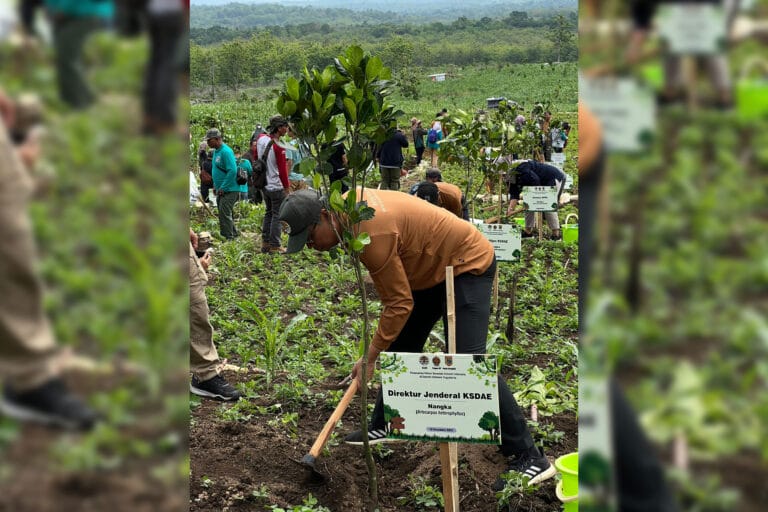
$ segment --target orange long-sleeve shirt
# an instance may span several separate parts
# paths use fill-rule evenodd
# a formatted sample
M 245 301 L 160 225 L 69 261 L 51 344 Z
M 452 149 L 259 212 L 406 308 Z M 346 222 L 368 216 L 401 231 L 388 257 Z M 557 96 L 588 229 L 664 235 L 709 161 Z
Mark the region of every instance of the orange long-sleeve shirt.
M 369 234 L 372 242 L 363 250 L 361 261 L 369 271 L 383 305 L 383 310 L 371 344 L 383 351 L 396 339 L 413 310 L 412 290 L 424 290 L 437 285 L 445 280 L 445 266 L 453 266 L 455 276 L 468 272 L 479 275 L 489 268 L 494 258 L 493 247 L 474 225 L 465 221 L 448 211 L 401 192 L 366 189 L 364 198 L 375 211 L 375 218 L 361 223 L 360 230 Z
M 438 187 L 440 206 L 455 214 L 457 217 L 462 218 L 463 216 L 462 191 L 458 186 L 445 182 L 439 181 L 434 184 Z

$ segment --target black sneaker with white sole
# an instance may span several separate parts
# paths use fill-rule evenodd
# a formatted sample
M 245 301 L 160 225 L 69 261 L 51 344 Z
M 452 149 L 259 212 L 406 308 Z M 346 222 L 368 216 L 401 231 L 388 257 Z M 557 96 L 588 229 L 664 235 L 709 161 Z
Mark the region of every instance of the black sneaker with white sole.
M 397 441 L 396 440 L 387 438 L 384 428 L 379 429 L 375 428 L 371 428 L 368 432 L 368 436 L 369 444 L 372 445 L 387 442 Z M 344 439 L 344 443 L 356 446 L 364 446 L 364 440 L 362 430 L 357 430 L 347 435 Z
M 54 378 L 35 388 L 25 391 L 15 391 L 10 383 L 5 384 L 0 402 L 0 412 L 6 416 L 24 422 L 37 423 L 59 428 L 74 430 L 90 430 L 98 419 L 98 415 L 79 398 L 70 392 L 61 379 Z
M 516 472 L 529 477 L 527 485 L 532 485 L 540 483 L 556 475 L 557 470 L 544 455 L 534 456 L 525 454 L 509 460 L 508 470 Z M 492 486 L 493 491 L 498 492 L 504 489 L 506 482 L 503 478 L 499 477 Z
M 241 397 L 241 393 L 230 384 L 219 374 L 214 377 L 204 381 L 199 381 L 196 376 L 193 376 L 190 386 L 190 390 L 193 394 L 204 397 L 217 399 L 224 401 L 236 401 Z

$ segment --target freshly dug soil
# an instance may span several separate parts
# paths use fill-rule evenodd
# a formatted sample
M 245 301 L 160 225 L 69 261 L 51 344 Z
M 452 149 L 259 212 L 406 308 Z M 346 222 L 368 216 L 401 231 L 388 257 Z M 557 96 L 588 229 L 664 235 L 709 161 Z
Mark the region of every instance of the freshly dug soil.
M 206 400 L 194 409 L 190 440 L 191 463 L 190 511 L 267 511 L 272 504 L 284 507 L 298 505 L 311 493 L 320 504 L 335 512 L 356 512 L 365 510 L 368 484 L 367 472 L 361 448 L 339 443 L 344 435 L 358 427 L 360 403 L 357 397 L 344 414 L 343 424 L 336 429 L 338 445 L 330 447 L 330 453 L 317 459 L 317 469 L 325 475 L 325 480 L 319 480 L 297 463 L 307 452 L 332 411 L 324 406 L 301 410 L 296 437 L 292 439 L 289 428 L 269 426 L 270 416 L 255 416 L 248 422 L 224 422 L 216 412 L 221 404 Z M 429 485 L 441 490 L 441 475 L 438 444 L 404 442 L 384 444 L 391 452 L 385 458 L 377 457 L 381 511 L 412 511 L 425 509 L 399 503 L 398 497 L 411 497 L 408 476 L 422 477 Z M 497 510 L 497 501 L 490 486 L 505 467 L 505 460 L 494 446 L 459 444 L 459 480 L 462 511 L 491 512 Z M 555 479 L 550 479 L 535 494 L 513 499 L 514 510 L 551 512 L 561 508 L 555 494 Z M 551 459 L 577 449 L 577 425 L 573 414 L 538 419 L 543 423 L 552 423 L 565 434 L 563 441 L 548 455 Z M 250 380 L 253 376 L 228 374 L 229 381 Z M 253 495 L 263 487 L 267 490 L 265 498 Z

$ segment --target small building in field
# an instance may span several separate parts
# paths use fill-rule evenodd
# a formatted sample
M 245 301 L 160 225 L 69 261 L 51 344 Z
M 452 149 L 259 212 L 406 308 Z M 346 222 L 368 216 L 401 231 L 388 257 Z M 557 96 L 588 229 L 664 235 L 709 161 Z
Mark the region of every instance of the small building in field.
M 433 74 L 429 75 L 429 76 L 433 82 L 441 82 L 446 80 L 446 73 L 436 73 L 438 74 Z

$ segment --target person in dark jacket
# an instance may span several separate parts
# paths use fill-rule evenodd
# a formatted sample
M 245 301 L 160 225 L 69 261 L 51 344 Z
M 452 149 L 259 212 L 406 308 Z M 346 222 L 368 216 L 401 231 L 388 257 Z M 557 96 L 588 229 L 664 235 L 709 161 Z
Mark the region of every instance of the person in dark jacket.
M 512 215 L 515 211 L 523 186 L 555 186 L 558 190 L 558 200 L 564 188 L 566 177 L 563 171 L 553 166 L 531 160 L 527 160 L 519 164 L 510 174 L 510 182 L 509 191 L 510 203 L 506 215 Z M 561 239 L 561 232 L 558 216 L 556 212 L 545 212 L 544 216 L 552 233 L 552 239 Z M 523 237 L 532 237 L 535 216 L 535 212 L 525 211 L 525 227 Z
M 349 190 L 349 186 L 343 179 L 347 177 L 349 172 L 347 168 L 347 158 L 345 148 L 343 142 L 332 143 L 335 149 L 334 153 L 329 157 L 328 162 L 332 167 L 332 171 L 329 177 L 331 184 L 337 181 L 341 181 L 341 193 L 345 193 Z M 325 144 L 322 149 L 326 149 L 329 145 Z
M 732 19 L 738 2 L 731 0 L 632 0 L 630 7 L 633 24 L 633 29 L 625 57 L 630 65 L 639 62 L 642 47 L 650 31 L 653 17 L 659 5 L 690 4 L 705 4 L 720 5 L 724 7 L 727 21 Z M 716 106 L 723 108 L 729 107 L 733 104 L 732 91 L 733 87 L 728 67 L 728 63 L 725 52 L 713 55 L 703 56 L 700 60 L 707 66 L 711 81 L 717 93 Z M 662 104 L 672 103 L 682 101 L 685 97 L 685 87 L 681 55 L 666 54 L 663 58 L 664 76 L 664 87 L 659 99 Z
M 416 163 L 417 167 L 421 163 L 424 151 L 425 151 L 425 143 L 424 138 L 428 131 L 422 127 L 422 121 L 414 117 L 411 121 L 412 136 L 414 141 L 414 146 L 416 153 Z
M 402 148 L 407 148 L 409 144 L 402 131 L 398 129 L 387 141 L 383 143 L 379 149 L 377 156 L 382 179 L 380 188 L 383 190 L 400 190 L 400 178 L 402 174 L 402 165 L 404 160 Z

